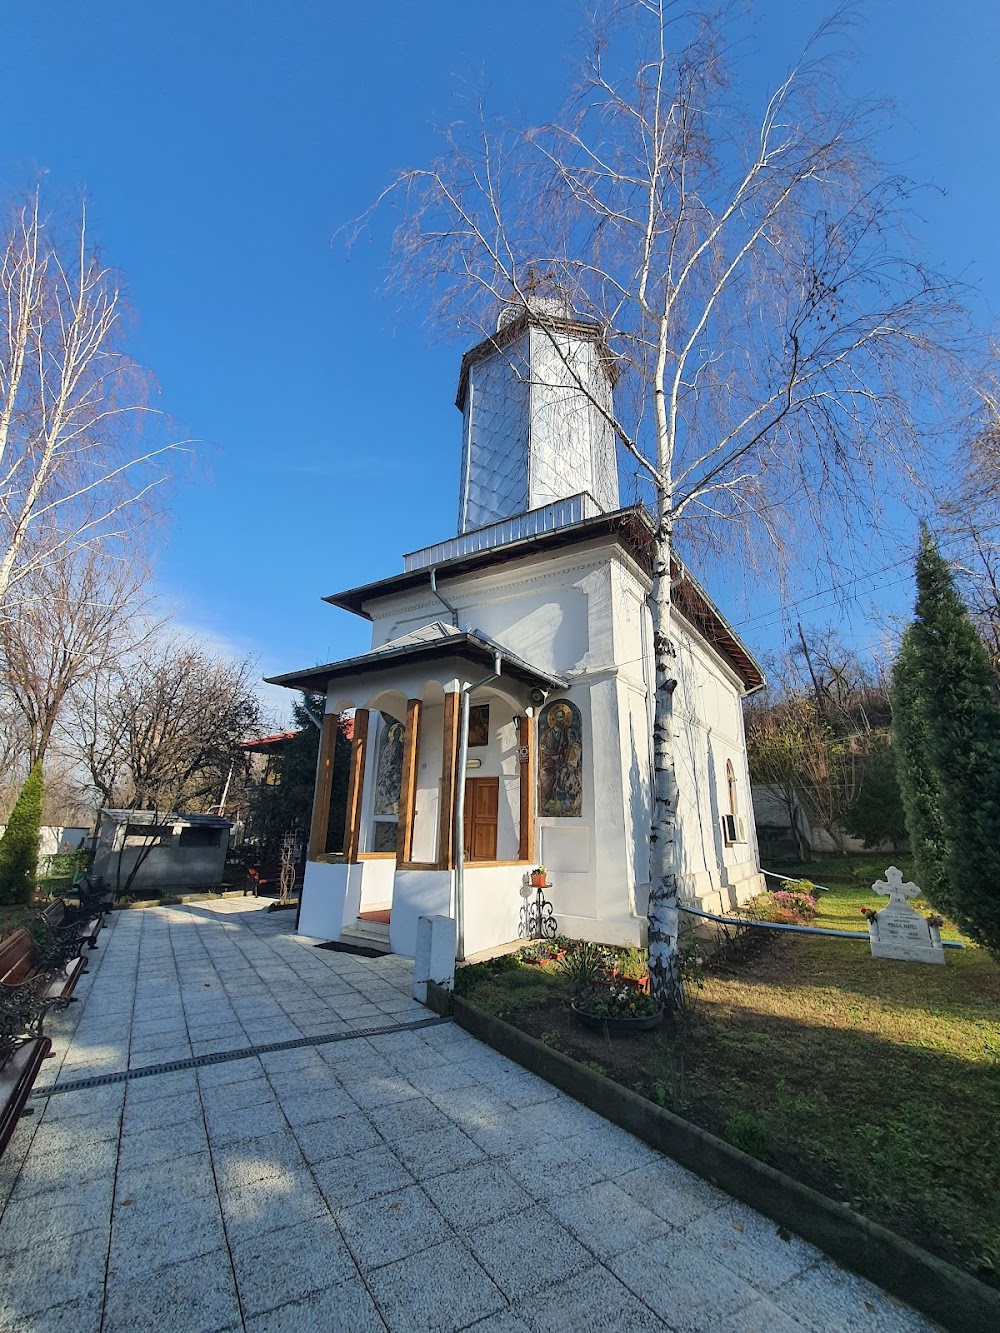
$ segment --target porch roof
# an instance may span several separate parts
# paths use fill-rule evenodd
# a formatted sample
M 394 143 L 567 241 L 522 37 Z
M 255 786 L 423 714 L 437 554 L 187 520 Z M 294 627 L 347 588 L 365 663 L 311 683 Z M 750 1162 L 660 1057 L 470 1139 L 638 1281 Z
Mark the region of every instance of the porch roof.
M 492 638 L 477 631 L 462 631 L 438 620 L 360 655 L 341 661 L 265 678 L 268 683 L 301 690 L 325 691 L 331 680 L 377 672 L 413 663 L 423 663 L 442 658 L 461 658 L 489 668 L 498 653 L 507 674 L 527 685 L 549 689 L 566 689 L 568 684 L 565 678 L 535 667 Z

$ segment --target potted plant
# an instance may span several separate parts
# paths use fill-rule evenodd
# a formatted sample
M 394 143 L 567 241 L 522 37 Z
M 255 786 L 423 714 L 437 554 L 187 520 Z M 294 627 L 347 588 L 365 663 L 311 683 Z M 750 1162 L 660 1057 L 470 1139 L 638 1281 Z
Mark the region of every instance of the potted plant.
M 547 873 L 545 865 L 541 865 L 533 869 L 530 873 L 530 882 L 533 887 L 547 887 Z
M 577 993 L 571 1002 L 571 1009 L 579 1021 L 588 1028 L 620 1033 L 646 1031 L 658 1026 L 663 1021 L 663 1011 L 652 996 L 625 985 L 612 984 L 603 986 L 593 986 L 587 991 Z
M 523 961 L 531 965 L 543 966 L 550 966 L 560 963 L 568 951 L 558 938 L 550 941 L 546 940 L 536 941 L 520 950 L 520 956 Z
M 650 982 L 648 971 L 648 954 L 640 948 L 632 947 L 623 950 L 617 955 L 614 972 L 615 978 L 627 987 L 649 994 Z

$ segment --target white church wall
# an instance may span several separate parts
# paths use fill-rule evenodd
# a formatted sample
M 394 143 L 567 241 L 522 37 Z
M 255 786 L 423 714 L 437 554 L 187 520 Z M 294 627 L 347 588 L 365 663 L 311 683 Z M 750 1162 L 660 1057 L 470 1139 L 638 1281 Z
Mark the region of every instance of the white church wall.
M 641 937 L 648 898 L 648 849 L 651 767 L 651 702 L 643 670 L 652 634 L 645 599 L 648 582 L 615 545 L 595 543 L 567 554 L 485 571 L 447 584 L 447 597 L 458 609 L 460 627 L 491 635 L 533 664 L 570 678 L 566 696 L 581 710 L 585 744 L 583 816 L 579 819 L 537 818 L 535 860 L 548 866 L 552 883 L 551 897 L 562 932 L 612 943 L 637 943 Z M 728 907 L 760 890 L 754 843 L 725 846 L 721 820 L 728 807 L 726 760 L 732 763 L 749 840 L 752 826 L 738 678 L 678 617 L 677 769 L 680 797 L 678 815 L 681 894 L 710 908 Z M 443 609 L 427 588 L 370 606 L 375 644 L 441 618 Z M 422 737 L 419 764 L 414 860 L 435 859 L 440 748 L 425 751 Z M 514 837 L 517 817 L 516 739 L 512 730 L 495 753 L 469 752 L 485 761 L 474 774 L 501 776 L 501 821 L 497 855 L 504 860 L 505 839 Z M 469 953 L 504 942 L 502 934 L 483 942 L 490 930 L 505 930 L 506 899 L 517 891 L 511 868 L 490 867 L 500 899 L 487 910 L 494 925 L 476 924 L 466 946 Z M 427 709 L 421 737 L 440 734 L 440 718 Z

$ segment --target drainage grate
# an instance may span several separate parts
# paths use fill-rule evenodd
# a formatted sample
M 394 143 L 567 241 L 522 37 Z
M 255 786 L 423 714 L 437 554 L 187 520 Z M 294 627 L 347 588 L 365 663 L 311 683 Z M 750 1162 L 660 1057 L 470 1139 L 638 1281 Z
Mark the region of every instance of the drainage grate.
M 217 1053 L 211 1053 L 176 1061 L 141 1067 L 126 1071 L 93 1076 L 33 1090 L 31 1098 L 42 1098 L 61 1093 L 110 1085 L 156 1075 L 200 1068 L 231 1061 L 255 1057 L 264 1054 L 394 1033 L 418 1030 L 451 1022 L 448 1018 L 435 1016 L 406 1023 L 354 1030 L 344 1033 L 335 1033 L 304 1037 Z

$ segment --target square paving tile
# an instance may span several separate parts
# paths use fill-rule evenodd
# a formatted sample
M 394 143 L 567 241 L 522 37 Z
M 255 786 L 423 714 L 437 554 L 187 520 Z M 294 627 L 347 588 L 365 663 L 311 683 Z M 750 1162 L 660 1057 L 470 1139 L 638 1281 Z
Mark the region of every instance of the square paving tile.
M 200 1119 L 185 1121 L 173 1126 L 156 1128 L 122 1138 L 119 1153 L 119 1168 L 128 1168 L 155 1163 L 165 1163 L 190 1153 L 201 1153 L 207 1148 L 207 1142 L 204 1124 Z
M 608 1266 L 625 1285 L 678 1333 L 705 1333 L 706 1328 L 714 1328 L 721 1320 L 758 1299 L 760 1293 L 712 1253 L 697 1244 L 682 1243 L 675 1232 L 648 1243 L 641 1243 L 608 1262 Z
M 506 1301 L 484 1271 L 457 1240 L 448 1240 L 433 1247 L 375 1270 L 368 1276 L 368 1285 L 390 1330 L 396 1333 L 419 1333 L 424 1330 L 446 1333 L 467 1328 L 473 1321 L 506 1308 Z
M 369 1148 L 381 1145 L 380 1137 L 367 1119 L 355 1110 L 352 1114 L 295 1126 L 294 1131 L 295 1137 L 307 1161 L 315 1165 L 337 1157 L 351 1156 Z
M 604 1267 L 596 1266 L 518 1303 L 515 1308 L 518 1316 L 536 1333 L 611 1333 L 616 1330 L 627 1330 L 631 1333 L 657 1333 L 665 1328 L 664 1322 L 644 1304 Z
M 593 1266 L 593 1258 L 581 1244 L 538 1204 L 521 1213 L 505 1217 L 469 1233 L 467 1240 L 478 1260 L 509 1299 L 515 1301 Z
M 508 1158 L 504 1165 L 512 1177 L 537 1199 L 545 1199 L 552 1196 L 570 1193 L 594 1183 L 603 1177 L 601 1171 L 591 1163 L 586 1162 L 574 1153 L 564 1140 L 553 1139 L 542 1144 L 529 1144 L 523 1151 Z
M 74 1301 L 84 1301 L 103 1286 L 107 1247 L 107 1232 L 103 1228 L 99 1231 L 85 1232 L 71 1241 L 48 1248 L 32 1245 L 0 1256 L 0 1311 L 8 1321 L 8 1326 L 20 1333 L 37 1327 L 40 1313 Z
M 624 1192 L 613 1182 L 603 1181 L 568 1194 L 553 1194 L 547 1201 L 547 1207 L 583 1244 L 604 1259 L 613 1256 L 634 1245 L 637 1236 L 648 1240 L 669 1230 L 667 1224 Z
M 359 1278 L 334 1287 L 329 1287 L 304 1298 L 259 1315 L 248 1317 L 245 1322 L 246 1333 L 385 1333 L 386 1326 L 364 1284 Z
M 320 1089 L 305 1095 L 286 1095 L 279 1092 L 279 1101 L 285 1117 L 292 1126 L 306 1125 L 354 1113 L 357 1109 L 349 1097 L 336 1087 Z
M 307 1167 L 294 1136 L 287 1130 L 280 1134 L 268 1135 L 212 1148 L 211 1159 L 220 1191 L 234 1191 L 258 1180 L 289 1172 L 303 1172 Z
M 398 1159 L 383 1144 L 352 1155 L 321 1162 L 312 1168 L 318 1185 L 331 1208 L 351 1205 L 402 1189 L 413 1183 L 413 1178 Z
M 369 1119 L 383 1137 L 392 1145 L 407 1137 L 442 1128 L 448 1123 L 441 1110 L 426 1098 L 416 1097 L 387 1106 L 372 1108 L 368 1113 Z
M 347 1207 L 334 1208 L 333 1212 L 358 1265 L 364 1272 L 420 1252 L 451 1236 L 445 1221 L 419 1186 L 413 1185 L 393 1193 L 381 1195 Z
M 641 1167 L 614 1178 L 616 1185 L 627 1194 L 673 1227 L 682 1228 L 731 1201 L 722 1191 L 668 1158 L 663 1157 L 655 1164 Z
M 333 1219 L 327 1215 L 249 1238 L 233 1247 L 232 1254 L 244 1315 L 251 1316 L 300 1299 L 313 1293 L 357 1278 L 357 1269 Z
M 36 1150 L 33 1142 L 25 1160 L 13 1191 L 13 1199 L 21 1199 L 53 1191 L 69 1192 L 77 1183 L 93 1181 L 110 1185 L 113 1181 L 118 1145 L 111 1141 L 102 1140 L 95 1142 L 78 1141 L 48 1152 Z
M 484 1160 L 476 1164 L 426 1180 L 424 1188 L 435 1204 L 452 1226 L 462 1235 L 473 1228 L 509 1215 L 516 1215 L 532 1207 L 533 1201 L 502 1166 L 491 1160 Z
M 121 1129 L 124 1135 L 131 1135 L 151 1129 L 175 1126 L 187 1120 L 202 1121 L 202 1102 L 197 1092 L 188 1092 L 183 1094 L 153 1099 L 134 1100 L 127 1097 Z
M 102 1333 L 163 1333 L 164 1329 L 183 1327 L 184 1333 L 208 1333 L 212 1331 L 240 1327 L 241 1319 L 228 1251 L 222 1249 L 179 1263 L 173 1264 L 145 1274 L 141 1282 L 111 1282 L 108 1289 Z
M 485 1155 L 481 1149 L 455 1125 L 447 1126 L 404 1138 L 394 1144 L 395 1153 L 417 1181 L 423 1181 L 483 1160 Z
M 267 1176 L 236 1189 L 225 1189 L 220 1195 L 228 1240 L 231 1247 L 260 1235 L 328 1214 L 327 1206 L 308 1171 L 284 1171 L 279 1174 Z
M 160 1192 L 137 1196 L 116 1196 L 112 1222 L 111 1243 L 108 1262 L 109 1282 L 114 1285 L 141 1281 L 148 1271 L 224 1248 L 226 1241 L 218 1199 L 214 1195 L 204 1194 L 188 1198 L 176 1194 Z
M 809 1333 L 821 1333 L 834 1328 L 840 1333 L 929 1333 L 933 1325 L 914 1310 L 903 1306 L 873 1284 L 859 1276 L 840 1269 L 827 1261 L 811 1268 L 771 1293 L 770 1301 Z
M 276 1102 L 264 1102 L 241 1107 L 217 1108 L 210 1104 L 205 1106 L 205 1118 L 212 1147 L 234 1144 L 271 1134 L 285 1134 L 289 1125 Z
M 683 1233 L 684 1242 L 705 1249 L 761 1291 L 770 1292 L 819 1260 L 820 1252 L 799 1238 L 784 1231 L 784 1240 L 777 1224 L 741 1203 L 729 1199 L 722 1207 L 707 1214 L 686 1228 Z

